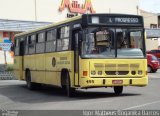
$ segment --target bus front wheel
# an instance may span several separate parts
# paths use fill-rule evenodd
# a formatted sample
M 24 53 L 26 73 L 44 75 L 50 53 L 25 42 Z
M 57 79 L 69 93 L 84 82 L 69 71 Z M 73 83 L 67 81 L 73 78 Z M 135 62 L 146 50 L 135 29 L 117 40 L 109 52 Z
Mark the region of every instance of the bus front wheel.
M 123 88 L 123 86 L 114 86 L 114 91 L 116 95 L 118 95 L 122 94 Z
M 75 89 L 71 87 L 70 77 L 68 71 L 66 74 L 66 92 L 68 97 L 74 97 L 75 95 Z

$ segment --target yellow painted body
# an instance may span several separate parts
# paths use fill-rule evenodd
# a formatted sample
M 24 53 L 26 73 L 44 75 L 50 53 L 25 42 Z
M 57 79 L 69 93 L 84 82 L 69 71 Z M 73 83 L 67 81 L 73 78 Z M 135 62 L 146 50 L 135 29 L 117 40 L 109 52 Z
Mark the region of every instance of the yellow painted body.
M 32 82 L 47 84 L 59 86 L 61 86 L 61 73 L 62 69 L 68 69 L 70 73 L 70 77 L 73 78 L 74 76 L 74 64 L 73 52 L 67 51 L 68 52 L 63 52 L 49 53 L 41 54 L 27 55 L 23 57 L 24 61 L 22 61 L 22 56 L 15 56 L 15 60 L 19 59 L 20 58 L 19 62 L 15 62 L 14 65 L 18 68 L 16 69 L 22 69 L 22 70 L 18 70 L 15 70 L 15 72 L 17 79 L 21 80 L 25 80 L 25 72 L 28 68 L 30 70 L 32 79 Z M 56 60 L 56 63 L 54 67 L 52 63 L 53 58 L 57 59 Z M 22 63 L 20 62 L 24 62 L 22 66 Z M 23 71 L 23 75 L 22 76 L 22 72 L 23 69 Z M 23 68 L 24 69 L 20 68 L 23 67 Z M 20 74 L 21 74 L 21 76 L 19 76 Z M 73 86 L 73 83 L 72 84 Z
M 145 59 L 86 59 L 81 59 L 80 62 L 81 63 L 80 70 L 80 75 L 81 79 L 80 84 L 81 88 L 95 87 L 108 86 L 146 86 L 148 83 L 147 68 L 147 60 Z M 123 84 L 113 84 L 112 81 L 114 80 L 122 80 L 123 82 Z M 83 71 L 87 71 L 88 73 L 88 75 L 87 76 L 83 76 Z M 121 75 L 120 73 L 124 71 L 128 71 L 128 74 L 123 74 Z M 138 75 L 138 71 L 142 70 L 142 75 Z M 136 71 L 136 74 L 134 75 L 131 74 L 131 71 Z M 105 73 L 107 72 L 105 71 L 112 72 L 112 74 L 110 75 Z M 96 73 L 95 75 L 91 74 L 91 71 L 95 71 Z M 102 75 L 98 75 L 98 71 L 102 71 Z M 130 84 L 130 80 L 132 79 L 132 84 Z M 115 72 L 119 72 L 119 74 L 115 74 L 117 73 Z M 103 81 L 105 81 L 105 84 L 103 84 Z
M 61 73 L 62 69 L 67 69 L 69 72 L 71 82 L 71 86 L 77 88 L 86 88 L 95 87 L 116 86 L 145 86 L 148 84 L 147 67 L 147 60 L 145 59 L 81 59 L 79 56 L 79 72 L 77 73 L 74 72 L 74 52 L 72 51 L 68 51 L 64 52 L 48 53 L 43 54 L 27 55 L 22 58 L 22 56 L 15 56 L 15 73 L 18 79 L 21 80 L 25 80 L 25 72 L 28 68 L 31 72 L 32 82 L 47 84 L 58 86 L 61 86 Z M 113 85 L 112 80 L 123 80 L 123 84 L 114 84 Z M 124 71 L 128 71 L 128 74 L 116 74 L 117 72 L 120 73 Z M 114 73 L 116 73 L 111 75 L 107 74 L 106 75 L 106 71 Z M 87 71 L 87 76 L 83 76 L 83 71 Z M 92 70 L 96 72 L 95 76 L 91 74 Z M 98 71 L 102 71 L 102 75 L 98 75 Z M 131 71 L 136 71 L 135 75 L 131 74 Z M 55 66 L 53 63 L 53 58 L 55 58 Z M 142 71 L 141 75 L 138 74 L 138 71 Z M 132 83 L 130 83 L 131 78 L 132 79 Z M 24 59 L 24 63 L 22 63 L 23 61 Z
M 23 80 L 23 74 L 22 61 L 22 56 L 15 56 L 14 59 L 14 65 L 13 66 L 14 70 L 14 74 L 15 74 L 17 79 L 22 80 Z
M 73 88 L 82 88 L 99 87 L 126 86 L 145 86 L 148 84 L 147 67 L 147 60 L 145 59 L 120 59 L 116 58 L 110 59 L 84 59 L 78 56 L 78 52 L 76 50 L 76 56 L 74 52 L 75 51 L 65 51 L 61 52 L 56 52 L 50 53 L 36 54 L 20 56 L 15 56 L 14 59 L 14 66 L 15 72 L 17 79 L 21 80 L 25 80 L 26 76 L 26 71 L 30 69 L 31 77 L 31 81 L 36 83 L 40 83 L 53 85 L 61 87 L 61 74 L 62 70 L 64 69 L 68 70 L 71 84 L 72 89 Z M 16 35 L 16 39 L 20 39 L 29 35 L 36 34 L 42 31 L 61 26 L 68 23 L 70 26 L 70 22 L 81 20 L 82 19 L 81 15 L 62 22 L 57 23 L 41 28 L 32 31 L 26 32 Z M 120 81 L 124 83 L 120 83 L 116 84 L 113 81 Z M 22 46 L 23 49 L 23 42 L 20 43 L 19 50 Z M 132 71 L 135 71 L 135 74 L 132 74 Z M 137 73 L 142 72 L 142 75 Z M 99 72 L 103 72 L 100 75 Z M 72 27 L 76 26 L 76 22 L 74 26 Z M 98 43 L 101 44 L 102 46 L 102 43 Z M 72 37 L 71 40 L 73 40 Z M 73 36 L 72 34 L 71 37 Z

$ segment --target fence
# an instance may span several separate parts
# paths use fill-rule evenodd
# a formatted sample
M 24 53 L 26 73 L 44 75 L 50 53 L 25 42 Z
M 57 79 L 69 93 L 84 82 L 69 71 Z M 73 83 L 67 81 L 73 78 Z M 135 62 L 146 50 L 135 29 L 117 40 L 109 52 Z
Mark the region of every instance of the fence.
M 4 71 L 6 72 L 0 72 L 0 80 L 15 80 L 16 79 L 13 73 L 14 72 L 8 72 Z
M 1 64 L 0 67 L 0 72 L 4 72 L 6 69 L 6 65 Z
M 15 80 L 16 79 L 14 73 L 10 71 L 8 71 L 6 70 L 6 66 L 4 65 L 0 65 L 0 80 Z

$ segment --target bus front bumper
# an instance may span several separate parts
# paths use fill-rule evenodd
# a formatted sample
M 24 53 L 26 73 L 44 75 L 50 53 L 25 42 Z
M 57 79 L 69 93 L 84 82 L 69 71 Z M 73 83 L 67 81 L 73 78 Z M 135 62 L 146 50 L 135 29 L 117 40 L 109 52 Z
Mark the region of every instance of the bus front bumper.
M 137 78 L 81 78 L 80 87 L 81 88 L 93 88 L 102 87 L 106 87 L 121 86 L 138 86 L 142 87 L 148 85 L 148 77 L 146 76 L 147 77 Z

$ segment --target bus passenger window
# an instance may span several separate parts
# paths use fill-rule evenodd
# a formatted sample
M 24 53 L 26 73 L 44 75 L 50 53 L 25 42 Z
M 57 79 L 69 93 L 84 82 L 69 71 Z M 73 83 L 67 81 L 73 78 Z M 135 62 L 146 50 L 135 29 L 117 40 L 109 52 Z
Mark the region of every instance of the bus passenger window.
M 18 47 L 19 45 L 19 39 L 16 39 L 16 42 L 15 47 Z
M 44 33 L 39 33 L 38 36 L 37 40 L 38 38 L 38 43 L 46 41 L 45 40 L 45 33 L 43 32 Z
M 57 37 L 58 35 L 57 44 L 57 51 L 59 51 L 68 50 L 69 48 L 69 37 L 70 27 L 69 26 L 65 26 L 60 28 L 57 30 Z
M 36 40 L 37 40 L 36 45 L 36 53 L 44 53 L 45 47 L 45 32 L 41 32 L 43 33 L 39 33 L 36 37 L 37 37 Z
M 19 54 L 19 38 L 16 38 L 15 41 L 15 50 L 14 53 L 15 51 L 15 56 L 18 56 Z
M 30 36 L 29 37 L 29 54 L 31 54 L 35 53 L 35 48 L 36 36 L 34 35 Z
M 46 44 L 46 52 L 54 52 L 56 49 L 56 29 L 51 30 L 47 31 L 47 35 Z

